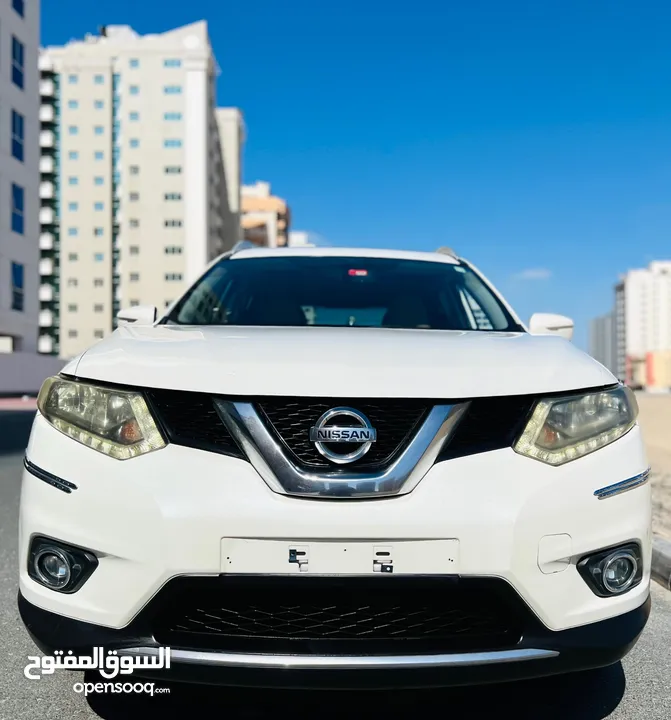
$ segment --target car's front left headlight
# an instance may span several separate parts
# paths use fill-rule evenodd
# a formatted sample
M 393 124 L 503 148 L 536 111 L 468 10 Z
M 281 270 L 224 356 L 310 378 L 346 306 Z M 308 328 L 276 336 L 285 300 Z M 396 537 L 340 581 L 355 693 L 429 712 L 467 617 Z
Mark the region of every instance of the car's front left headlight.
M 638 414 L 638 406 L 633 392 L 627 386 L 619 386 L 614 389 L 577 395 L 543 399 L 538 402 L 521 436 L 514 446 L 514 450 L 518 453 L 554 466 L 561 465 L 584 456 L 613 442 L 624 435 L 635 425 Z
M 137 392 L 107 388 L 53 376 L 45 381 L 40 391 L 37 403 L 40 413 L 55 428 L 77 441 L 95 450 L 118 460 L 124 460 L 162 448 L 166 444 L 150 412 L 144 397 Z

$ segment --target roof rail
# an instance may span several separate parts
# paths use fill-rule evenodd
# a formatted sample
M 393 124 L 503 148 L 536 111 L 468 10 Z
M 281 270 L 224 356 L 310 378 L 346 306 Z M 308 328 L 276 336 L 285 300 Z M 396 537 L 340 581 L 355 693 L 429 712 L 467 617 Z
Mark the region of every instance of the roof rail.
M 436 251 L 437 253 L 447 255 L 456 259 L 458 259 L 458 255 L 456 253 L 452 248 L 445 246 L 440 246 Z

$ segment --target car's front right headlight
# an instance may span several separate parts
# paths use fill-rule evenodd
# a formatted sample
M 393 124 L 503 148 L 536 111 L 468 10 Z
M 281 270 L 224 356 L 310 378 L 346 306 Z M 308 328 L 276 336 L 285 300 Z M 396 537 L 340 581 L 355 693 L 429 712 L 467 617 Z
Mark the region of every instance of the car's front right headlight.
M 124 460 L 162 448 L 166 444 L 150 412 L 144 397 L 138 392 L 103 387 L 53 376 L 45 381 L 40 391 L 37 403 L 40 413 L 53 427 L 77 441 L 112 458 Z
M 561 465 L 584 456 L 613 442 L 628 432 L 635 424 L 638 413 L 638 406 L 633 392 L 627 386 L 619 386 L 612 389 L 569 396 L 543 399 L 538 402 L 521 436 L 514 446 L 514 450 L 520 454 L 554 466 Z

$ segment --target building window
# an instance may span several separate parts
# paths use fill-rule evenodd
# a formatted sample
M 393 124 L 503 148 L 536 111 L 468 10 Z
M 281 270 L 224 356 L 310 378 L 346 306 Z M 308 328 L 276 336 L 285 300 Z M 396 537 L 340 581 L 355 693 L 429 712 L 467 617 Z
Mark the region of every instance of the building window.
M 94 205 L 94 210 L 98 212 L 103 211 L 104 209 L 104 203 L 102 202 L 95 202 Z
M 139 193 L 137 192 L 131 192 L 129 195 L 129 200 L 133 202 L 138 201 L 139 199 Z
M 96 329 L 94 332 L 94 337 L 97 339 L 102 339 L 104 336 L 104 331 L 100 329 Z
M 182 197 L 181 193 L 165 193 L 164 196 L 164 200 L 167 201 L 178 201 L 182 199 Z
M 76 212 L 78 209 L 78 203 L 76 202 L 70 202 L 68 205 L 68 210 L 71 212 Z
M 78 127 L 76 126 L 69 126 L 68 129 L 68 133 L 71 135 L 77 135 L 78 133 Z
M 100 186 L 104 184 L 104 180 L 103 177 L 99 176 L 98 176 L 94 178 L 94 184 L 98 186 Z
M 130 246 L 129 249 L 129 254 L 135 256 L 139 255 L 140 250 L 139 246 Z
M 165 220 L 164 222 L 164 226 L 167 227 L 181 227 L 182 225 L 182 221 L 177 219 L 171 219 L 169 220 Z
M 169 58 L 164 60 L 164 67 L 169 68 L 177 68 L 181 67 L 181 59 Z
M 12 0 L 12 6 L 19 16 L 25 17 L 25 13 L 24 0 Z
M 70 329 L 69 331 L 68 329 L 68 337 L 71 338 L 76 338 L 78 335 L 78 331 L 74 329 Z
M 76 253 L 69 253 L 68 258 L 69 261 L 72 262 L 76 262 L 78 259 L 78 254 Z
M 135 69 L 139 68 L 139 59 L 135 58 L 131 58 L 129 61 L 129 67 Z
M 164 169 L 165 174 L 181 174 L 182 170 L 181 166 L 166 166 Z
M 13 232 L 20 234 L 24 234 L 24 213 L 25 209 L 24 204 L 24 188 L 18 185 L 13 183 L 11 189 L 11 228 Z
M 95 253 L 94 256 L 94 262 L 103 262 L 104 260 L 104 254 L 102 253 Z
M 165 255 L 166 254 L 182 254 L 183 250 L 181 246 L 168 246 L 164 248 Z
M 12 83 L 22 90 L 24 87 L 24 45 L 14 36 L 12 36 Z
M 73 237 L 77 236 L 78 234 L 78 228 L 74 227 L 70 227 L 69 229 L 68 227 L 68 236 Z
M 68 154 L 68 159 L 71 160 L 77 160 L 79 156 L 79 155 L 78 151 L 69 151 Z
M 70 287 L 76 287 L 78 286 L 78 282 L 77 278 L 69 278 L 67 281 L 67 286 Z
M 103 100 L 95 100 L 94 103 L 94 109 L 95 109 L 99 110 L 104 108 L 104 104 Z
M 99 74 L 98 74 L 94 76 L 94 83 L 98 85 L 100 85 L 104 83 L 104 76 Z
M 140 170 L 139 166 L 135 165 L 131 165 L 129 168 L 129 174 L 134 175 L 138 175 Z
M 104 128 L 101 126 L 95 126 L 94 131 L 95 135 L 102 135 L 104 132 Z
M 78 76 L 75 74 L 70 74 L 68 77 L 68 83 L 71 84 L 77 84 L 78 82 Z
M 180 273 L 166 273 L 165 276 L 165 280 L 168 281 L 181 281 L 182 279 L 182 274 Z
M 102 313 L 104 310 L 104 305 L 102 304 L 95 304 L 94 307 L 94 312 L 97 313 Z
M 22 162 L 24 161 L 24 116 L 16 111 L 12 109 L 11 120 L 11 140 L 12 154 L 14 158 Z
M 130 138 L 129 146 L 130 144 L 130 148 L 134 148 L 135 149 L 139 147 L 139 139 L 135 138 L 131 139 Z
M 133 307 L 139 306 L 139 300 L 133 299 L 131 300 L 130 301 L 130 306 Z
M 137 219 L 130 219 L 129 224 L 131 228 L 135 228 L 139 227 L 139 220 Z
M 169 95 L 176 95 L 181 94 L 182 91 L 182 87 L 178 85 L 172 85 L 170 86 L 164 86 L 164 94 Z
M 99 227 L 95 227 L 97 228 L 94 228 L 94 236 L 99 237 L 103 236 L 104 233 L 103 228 Z
M 78 311 L 78 307 L 77 304 L 69 304 L 68 307 L 68 311 L 72 313 L 74 313 Z
M 93 283 L 94 287 L 103 287 L 104 283 L 104 280 L 101 278 L 96 278 Z
M 129 120 L 133 122 L 135 122 L 139 121 L 139 112 L 134 111 L 129 113 Z
M 180 148 L 182 145 L 182 141 L 179 139 L 165 139 L 163 145 L 164 143 L 164 148 Z
M 11 309 L 17 311 L 22 312 L 24 309 L 24 268 L 23 264 L 12 262 L 11 265 L 11 274 L 12 294 Z
M 130 273 L 129 278 L 130 281 L 133 282 L 138 282 L 139 280 L 139 273 Z
M 104 155 L 103 151 L 95 151 L 94 154 L 94 158 L 96 161 L 100 161 L 104 159 Z
M 78 177 L 74 176 L 72 176 L 68 178 L 68 184 L 72 186 L 74 186 L 78 185 Z
M 181 121 L 182 119 L 182 114 L 179 112 L 168 112 L 164 113 L 164 120 L 167 121 Z
M 130 85 L 129 90 L 130 95 L 138 95 L 139 93 L 139 86 L 135 85 Z
M 71 109 L 77 109 L 78 107 L 78 101 L 73 99 L 72 99 L 68 101 L 68 108 Z

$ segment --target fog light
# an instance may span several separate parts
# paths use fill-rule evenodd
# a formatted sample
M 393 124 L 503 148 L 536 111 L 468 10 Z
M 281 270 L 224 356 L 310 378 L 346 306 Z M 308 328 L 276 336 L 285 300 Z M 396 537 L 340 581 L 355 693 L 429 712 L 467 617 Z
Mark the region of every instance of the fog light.
M 628 544 L 599 552 L 581 559 L 577 566 L 580 573 L 595 594 L 601 597 L 609 597 L 622 594 L 640 584 L 643 576 L 643 570 L 641 552 L 639 545 L 635 543 Z
M 98 559 L 93 553 L 46 538 L 35 538 L 32 543 L 28 560 L 28 573 L 31 578 L 42 585 L 54 591 L 69 594 L 77 591 L 90 576 L 98 565 Z
M 47 547 L 39 551 L 35 556 L 33 561 L 33 565 L 35 572 L 44 584 L 55 589 L 59 589 L 65 586 L 70 582 L 72 574 L 69 559 L 59 549 Z

